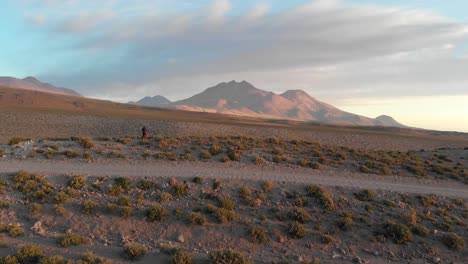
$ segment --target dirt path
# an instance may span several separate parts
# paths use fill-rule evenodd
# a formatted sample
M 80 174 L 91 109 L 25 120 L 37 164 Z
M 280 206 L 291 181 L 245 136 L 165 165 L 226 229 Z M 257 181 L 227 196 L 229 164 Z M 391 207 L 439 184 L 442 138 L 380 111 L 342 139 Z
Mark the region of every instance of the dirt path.
M 191 178 L 195 176 L 233 180 L 249 180 L 258 181 L 269 180 L 279 182 L 310 183 L 331 186 L 392 191 L 419 194 L 431 194 L 468 199 L 468 187 L 464 184 L 451 181 L 430 180 L 393 176 L 386 176 L 370 175 L 340 171 L 319 171 L 310 169 L 279 167 L 266 168 L 250 165 L 237 165 L 207 162 L 172 162 L 160 161 L 156 162 L 134 161 L 111 161 L 95 163 L 88 163 L 81 161 L 58 161 L 36 160 L 14 160 L 0 160 L 0 173 L 9 173 L 21 170 L 44 173 L 52 175 L 65 174 L 75 174 L 99 176 L 158 177 L 172 177 Z

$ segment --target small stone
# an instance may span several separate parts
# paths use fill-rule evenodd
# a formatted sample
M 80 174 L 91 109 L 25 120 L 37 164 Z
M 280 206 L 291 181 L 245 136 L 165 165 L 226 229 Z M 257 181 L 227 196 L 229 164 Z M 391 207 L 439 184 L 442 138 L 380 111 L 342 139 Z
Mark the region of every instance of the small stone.
M 378 256 L 381 254 L 377 251 L 374 251 L 373 254 L 374 256 Z
M 31 228 L 32 231 L 39 235 L 44 236 L 45 236 L 46 232 L 45 228 L 43 227 L 41 222 L 39 221 L 35 223 Z
M 185 238 L 184 238 L 183 234 L 181 234 L 177 237 L 177 241 L 181 243 L 184 243 L 185 242 Z
M 175 178 L 171 178 L 169 182 L 169 185 L 171 186 L 175 186 L 179 183 L 178 182 Z
M 335 253 L 332 255 L 332 259 L 336 259 L 341 257 L 341 255 L 339 254 Z

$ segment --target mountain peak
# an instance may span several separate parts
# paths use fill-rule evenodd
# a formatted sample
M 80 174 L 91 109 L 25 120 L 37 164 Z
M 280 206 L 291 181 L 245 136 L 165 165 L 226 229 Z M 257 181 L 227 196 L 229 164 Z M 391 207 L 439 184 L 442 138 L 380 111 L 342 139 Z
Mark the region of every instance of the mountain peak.
M 40 81 L 34 77 L 33 76 L 29 76 L 23 79 L 22 80 L 35 83 L 40 83 Z
M 140 100 L 136 102 L 128 102 L 131 104 L 135 104 L 139 105 L 146 106 L 156 107 L 168 105 L 172 102 L 165 97 L 160 95 L 155 95 L 157 96 L 149 97 L 151 96 L 146 96 Z

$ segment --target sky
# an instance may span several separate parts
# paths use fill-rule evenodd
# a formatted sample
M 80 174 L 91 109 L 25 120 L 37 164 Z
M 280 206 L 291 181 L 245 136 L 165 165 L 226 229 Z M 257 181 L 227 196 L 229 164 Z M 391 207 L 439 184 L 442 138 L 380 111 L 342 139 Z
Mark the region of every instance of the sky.
M 182 0 L 178 1 L 168 0 L 1 0 L 0 6 L 0 75 L 21 78 L 32 75 L 42 81 L 73 89 L 86 96 L 123 102 L 140 99 L 145 96 L 163 95 L 172 100 L 183 99 L 221 82 L 233 80 L 247 80 L 258 88 L 279 93 L 291 89 L 301 89 L 320 100 L 347 111 L 371 117 L 383 114 L 389 115 L 405 125 L 430 129 L 468 132 L 468 4 L 467 0 L 287 0 Z

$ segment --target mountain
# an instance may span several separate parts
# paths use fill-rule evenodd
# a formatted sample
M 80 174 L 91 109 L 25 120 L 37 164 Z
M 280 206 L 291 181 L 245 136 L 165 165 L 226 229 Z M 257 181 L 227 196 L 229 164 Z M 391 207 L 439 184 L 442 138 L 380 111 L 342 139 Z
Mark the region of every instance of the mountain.
M 158 96 L 151 97 L 147 96 L 136 102 L 129 102 L 129 104 L 132 104 L 144 106 L 151 106 L 158 107 L 167 105 L 171 103 L 172 102 L 163 96 L 157 95 Z
M 374 120 L 378 120 L 376 121 L 380 122 L 380 126 L 388 126 L 395 127 L 408 128 L 407 126 L 403 125 L 398 122 L 393 118 L 389 116 L 385 115 L 380 115 Z
M 40 91 L 41 92 L 51 93 L 64 95 L 81 97 L 80 94 L 70 89 L 60 87 L 56 87 L 52 85 L 47 83 L 43 83 L 33 77 L 27 77 L 23 79 L 19 79 L 12 77 L 0 77 L 0 86 L 20 89 Z
M 228 114 L 257 117 L 280 119 L 287 119 L 345 125 L 374 126 L 403 126 L 390 117 L 382 116 L 377 119 L 370 118 L 346 112 L 339 109 L 333 106 L 320 101 L 301 90 L 289 90 L 281 94 L 277 94 L 259 89 L 245 81 L 240 82 L 233 81 L 221 83 L 187 99 L 174 102 L 167 106 L 184 110 Z

